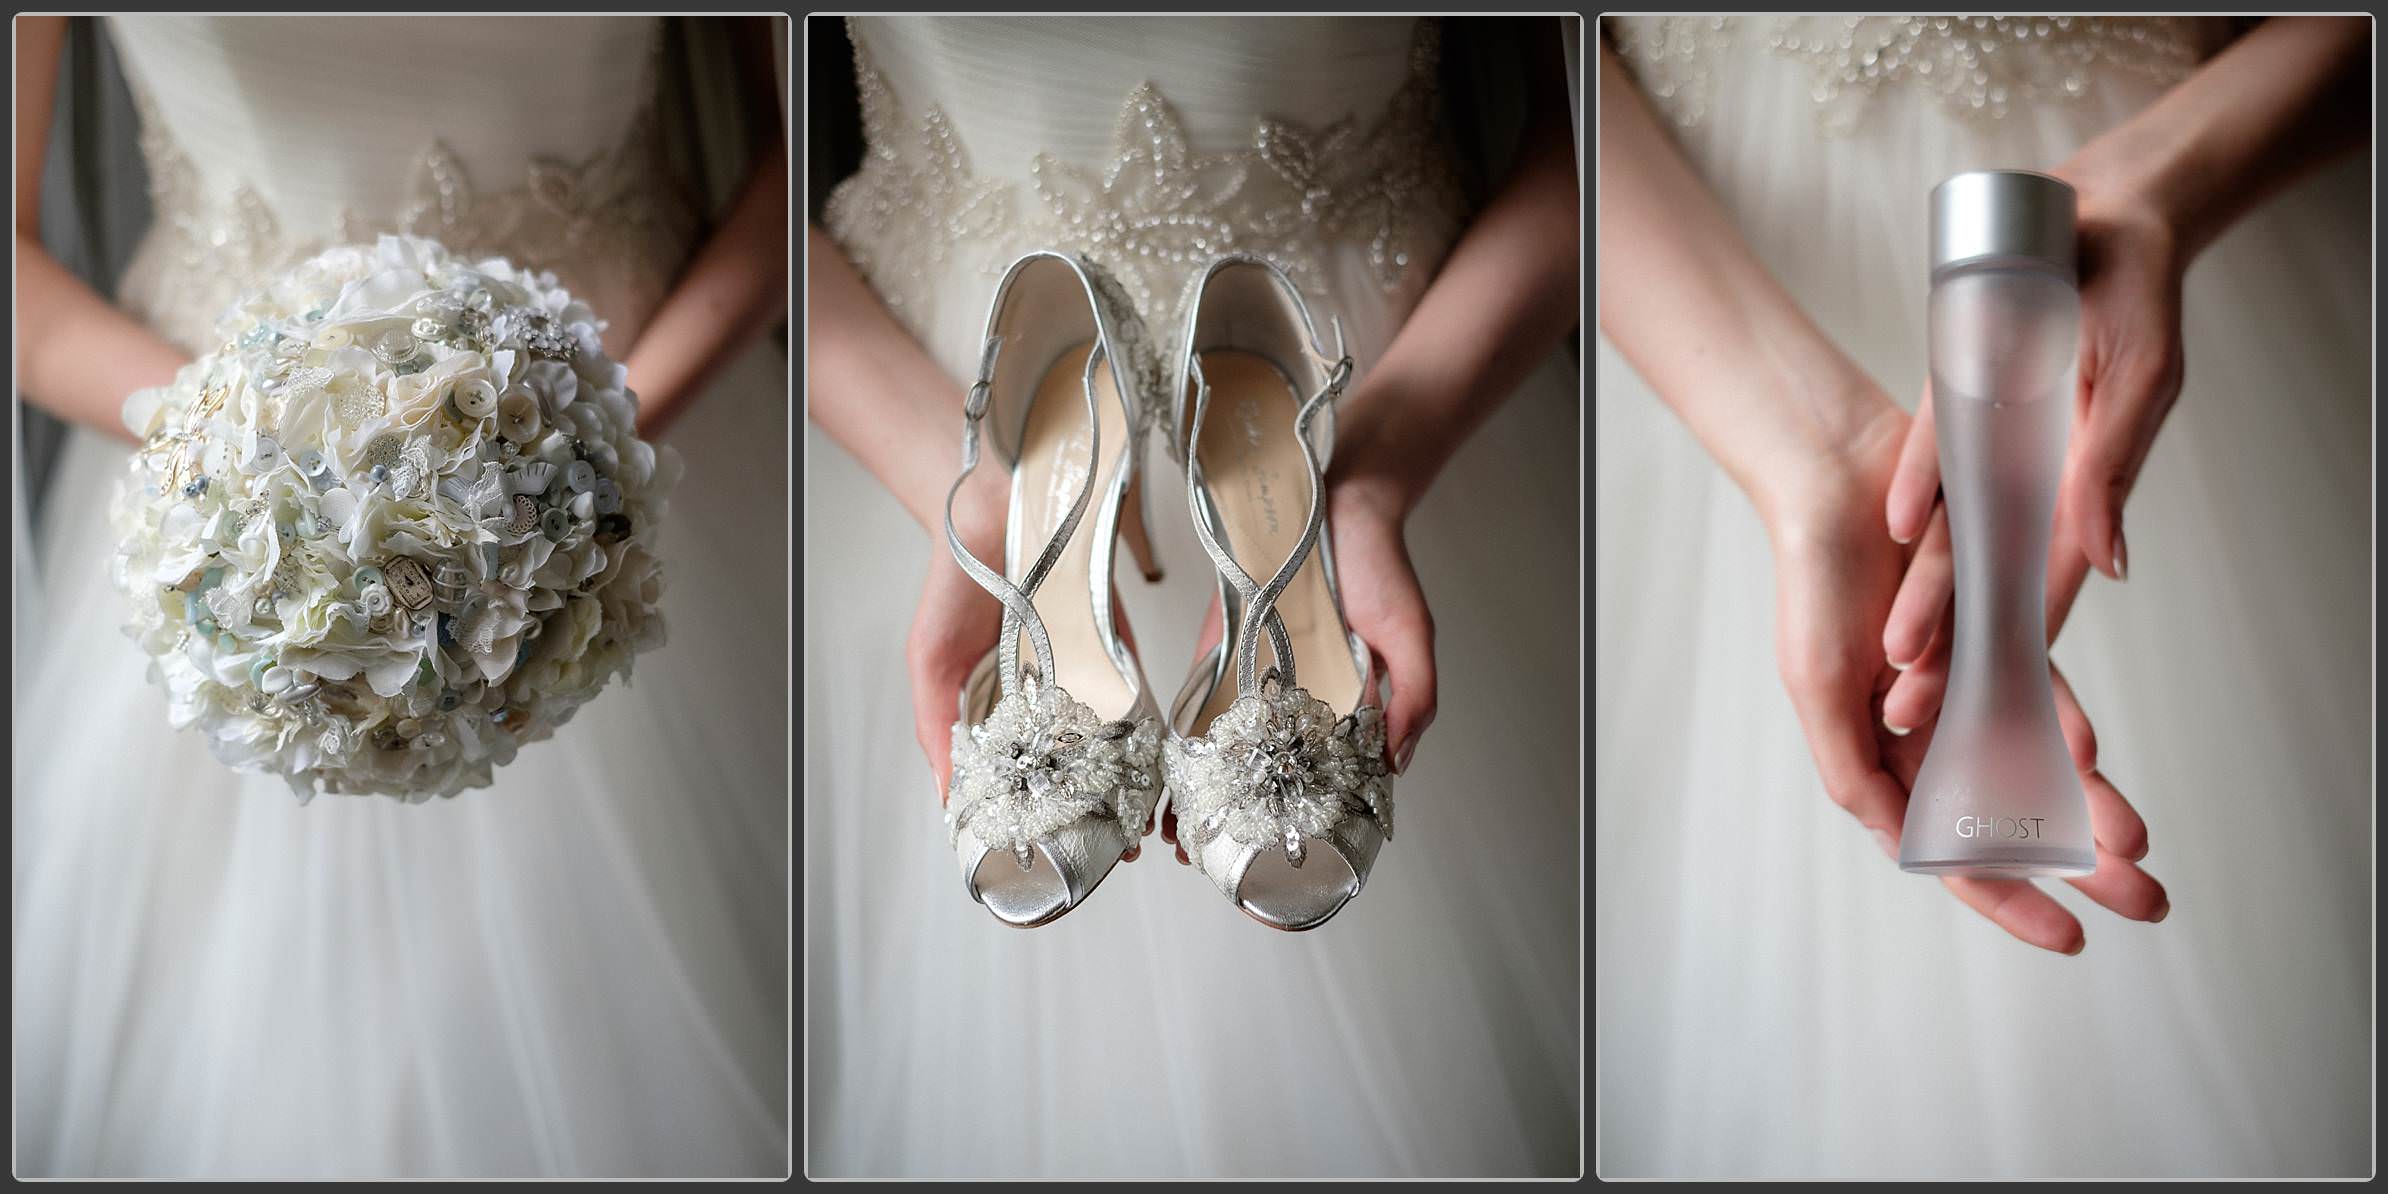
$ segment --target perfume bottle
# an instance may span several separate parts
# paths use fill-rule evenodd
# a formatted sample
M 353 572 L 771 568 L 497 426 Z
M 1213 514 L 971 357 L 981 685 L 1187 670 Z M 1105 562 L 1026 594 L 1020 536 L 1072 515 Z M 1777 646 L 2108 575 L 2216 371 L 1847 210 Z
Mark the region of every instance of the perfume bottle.
M 2079 309 L 2075 264 L 2075 192 L 2049 175 L 2004 170 L 1959 173 L 1931 192 L 1930 363 L 1939 455 L 1955 570 L 1954 627 L 1947 696 L 1912 792 L 1902 836 L 1900 866 L 1908 872 L 2007 878 L 2088 874 L 2097 866 L 2085 793 L 2058 721 L 2047 655 L 2045 611 L 2046 562 L 2075 392 Z

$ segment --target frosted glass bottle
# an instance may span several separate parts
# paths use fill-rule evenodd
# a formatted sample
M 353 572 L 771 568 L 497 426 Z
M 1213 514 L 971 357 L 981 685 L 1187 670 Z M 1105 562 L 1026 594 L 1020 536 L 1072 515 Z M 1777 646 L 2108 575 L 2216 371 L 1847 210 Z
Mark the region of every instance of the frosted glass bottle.
M 1947 695 L 1912 793 L 1901 839 L 1900 866 L 1910 872 L 2007 878 L 2087 874 L 2097 865 L 2085 794 L 2060 728 L 2048 665 L 2045 611 L 2046 562 L 2075 391 L 2079 306 L 2075 277 L 2075 195 L 2069 186 L 2048 176 L 2016 171 L 1982 171 L 1952 176 L 1932 192 L 1932 285 L 1928 304 L 1932 397 L 1955 573 L 1954 630 Z

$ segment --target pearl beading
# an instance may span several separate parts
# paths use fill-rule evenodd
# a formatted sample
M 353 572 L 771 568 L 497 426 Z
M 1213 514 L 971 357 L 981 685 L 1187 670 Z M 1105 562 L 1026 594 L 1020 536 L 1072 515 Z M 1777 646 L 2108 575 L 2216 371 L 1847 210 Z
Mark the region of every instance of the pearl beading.
M 1250 251 L 1277 261 L 1304 289 L 1325 290 L 1328 253 L 1339 245 L 1362 245 L 1377 282 L 1391 291 L 1432 261 L 1464 214 L 1465 202 L 1436 120 L 1440 24 L 1421 18 L 1412 39 L 1410 75 L 1373 122 L 1346 117 L 1318 130 L 1263 117 L 1246 145 L 1214 152 L 1198 151 L 1169 102 L 1148 82 L 1130 91 L 1116 125 L 1114 157 L 1097 167 L 1038 153 L 1030 165 L 1030 188 L 978 174 L 951 120 L 936 105 L 911 118 L 850 22 L 867 149 L 861 169 L 834 188 L 824 211 L 824 227 L 909 331 L 927 341 L 946 268 L 958 256 L 989 280 L 1033 248 L 1075 251 L 1106 267 L 1148 319 L 1173 327 L 1183 280 L 1223 251 Z
M 674 173 L 657 103 L 649 98 L 615 147 L 576 164 L 537 156 L 526 161 L 524 185 L 508 189 L 478 189 L 452 150 L 435 139 L 414 161 L 412 188 L 392 213 L 343 210 L 332 214 L 328 236 L 294 232 L 249 181 L 212 187 L 173 137 L 141 79 L 127 74 L 140 125 L 139 142 L 150 179 L 158 273 L 147 287 L 129 287 L 123 299 L 128 310 L 173 343 L 195 353 L 213 346 L 216 317 L 236 299 L 333 244 L 369 243 L 384 232 L 431 238 L 466 258 L 499 256 L 555 274 L 620 329 L 635 329 L 661 303 L 696 244 L 702 221 L 696 198 Z M 658 21 L 641 86 L 656 90 L 663 47 Z
M 2201 26 L 2195 18 L 2077 17 L 1716 17 L 1609 18 L 1607 27 L 1614 44 L 1655 104 L 1676 124 L 1689 128 L 1703 123 L 1713 102 L 1714 63 L 1739 37 L 1762 37 L 1766 50 L 1809 67 L 1809 97 L 1826 132 L 1845 133 L 1861 121 L 1873 100 L 1894 89 L 1913 89 L 1930 96 L 1942 110 L 1961 119 L 1995 121 L 2020 108 L 2080 100 L 2091 93 L 2102 70 L 2119 70 L 2168 83 L 2186 76 L 2201 58 Z

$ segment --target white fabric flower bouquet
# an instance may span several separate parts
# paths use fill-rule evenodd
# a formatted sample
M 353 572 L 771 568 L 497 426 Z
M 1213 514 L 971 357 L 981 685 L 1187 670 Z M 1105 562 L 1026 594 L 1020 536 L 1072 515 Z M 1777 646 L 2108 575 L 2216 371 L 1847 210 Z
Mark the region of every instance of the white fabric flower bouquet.
M 602 352 L 596 316 L 554 282 L 496 259 L 468 263 L 430 240 L 384 236 L 375 246 L 329 249 L 229 309 L 218 326 L 225 343 L 181 371 L 170 385 L 130 396 L 123 417 L 143 442 L 112 508 L 120 543 L 113 579 L 132 604 L 130 632 L 151 656 L 176 728 L 198 725 L 225 764 L 282 775 L 303 802 L 321 790 L 423 799 L 486 785 L 522 744 L 547 737 L 640 652 L 663 642 L 660 566 L 649 545 L 681 466 L 676 453 L 637 439 L 625 370 Z

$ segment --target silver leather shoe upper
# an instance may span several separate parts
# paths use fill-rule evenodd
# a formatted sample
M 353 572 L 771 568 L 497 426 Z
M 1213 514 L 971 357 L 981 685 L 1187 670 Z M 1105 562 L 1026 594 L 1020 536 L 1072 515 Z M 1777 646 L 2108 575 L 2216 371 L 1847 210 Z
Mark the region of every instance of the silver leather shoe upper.
M 1169 446 L 1187 470 L 1189 501 L 1198 536 L 1217 568 L 1224 619 L 1222 643 L 1201 659 L 1171 709 L 1172 736 L 1164 745 L 1164 782 L 1188 856 L 1219 889 L 1256 918 L 1284 929 L 1306 929 L 1324 921 L 1358 892 L 1392 827 L 1392 781 L 1372 654 L 1345 619 L 1329 543 L 1324 537 L 1324 473 L 1333 438 L 1332 405 L 1352 376 L 1338 321 L 1334 351 L 1325 348 L 1299 291 L 1281 269 L 1257 255 L 1227 254 L 1213 261 L 1190 285 L 1173 357 Z M 1199 357 L 1214 348 L 1234 348 L 1266 356 L 1289 382 L 1308 381 L 1293 427 L 1309 470 L 1310 498 L 1306 524 L 1290 555 L 1264 584 L 1240 566 L 1225 544 L 1226 530 L 1195 450 L 1211 396 Z M 1335 710 L 1296 685 L 1297 660 L 1275 604 L 1313 550 L 1319 553 L 1338 623 L 1360 679 L 1360 701 L 1350 710 Z M 1191 725 L 1218 686 L 1232 681 L 1239 695 L 1198 735 Z M 1311 909 L 1286 923 L 1255 908 L 1269 902 Z M 1342 867 L 1321 871 L 1310 843 L 1323 843 Z M 1262 633 L 1269 637 L 1276 666 L 1259 668 L 1257 653 Z M 1292 869 L 1254 866 L 1273 851 Z M 1255 894 L 1264 881 L 1272 890 L 1267 900 Z
M 1040 250 L 1018 259 L 999 282 L 990 307 L 979 375 L 966 397 L 962 470 L 947 499 L 946 534 L 956 563 L 1004 606 L 1001 637 L 963 688 L 953 742 L 947 825 L 969 892 L 1005 922 L 1025 927 L 1046 922 L 1076 906 L 1145 831 L 1159 794 L 1159 711 L 1136 659 L 1113 625 L 1111 575 L 1121 503 L 1133 480 L 1156 371 L 1140 317 L 1106 273 L 1082 256 Z M 1003 572 L 971 554 L 953 524 L 953 500 L 981 457 L 982 434 L 1016 474 L 1031 396 L 1062 353 L 1092 340 L 1082 383 L 1090 431 L 1085 473 L 1073 504 L 1034 560 L 1021 569 L 1017 486 Z M 1032 600 L 1074 534 L 1093 534 L 1089 599 L 1101 644 L 1134 699 L 1125 716 L 1108 721 L 1055 684 L 1054 645 Z M 1108 367 L 1130 431 L 1104 493 L 1093 493 L 1102 453 L 1097 368 Z M 1019 658 L 1024 633 L 1033 658 Z

